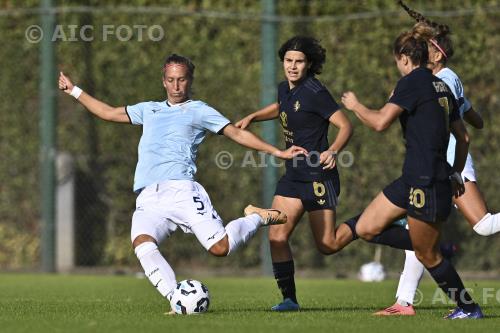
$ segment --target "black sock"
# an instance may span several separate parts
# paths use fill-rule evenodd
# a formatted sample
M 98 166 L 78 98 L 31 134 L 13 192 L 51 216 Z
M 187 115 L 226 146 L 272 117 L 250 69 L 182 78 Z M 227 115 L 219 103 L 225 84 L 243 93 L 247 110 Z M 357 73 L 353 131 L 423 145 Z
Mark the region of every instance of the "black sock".
M 450 264 L 448 260 L 444 259 L 439 264 L 434 267 L 427 269 L 440 288 L 447 294 L 449 298 L 456 302 L 458 306 L 465 310 L 467 312 L 472 312 L 476 304 L 473 301 L 470 295 L 465 289 L 464 285 L 454 267 Z
M 352 233 L 353 240 L 355 240 L 359 238 L 359 237 L 356 232 L 356 225 L 361 215 L 362 214 L 357 214 L 359 215 L 355 216 L 344 222 L 350 229 Z
M 391 225 L 383 231 L 368 242 L 372 243 L 381 244 L 390 246 L 394 248 L 408 250 L 413 250 L 412 244 L 410 239 L 409 232 L 406 228 L 396 225 Z
M 289 298 L 297 304 L 296 291 L 294 277 L 294 260 L 289 260 L 291 261 L 283 262 L 273 263 L 273 272 L 279 288 L 284 298 L 282 299 Z

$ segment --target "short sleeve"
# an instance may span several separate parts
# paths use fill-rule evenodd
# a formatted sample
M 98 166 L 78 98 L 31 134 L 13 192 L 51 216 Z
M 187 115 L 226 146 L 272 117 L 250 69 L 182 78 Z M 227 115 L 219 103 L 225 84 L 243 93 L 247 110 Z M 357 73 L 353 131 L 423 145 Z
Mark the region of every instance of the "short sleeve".
M 465 97 L 461 98 L 460 101 L 459 105 L 460 111 L 460 113 L 463 117 L 463 114 L 469 111 L 472 107 L 472 106 L 469 100 Z
M 144 111 L 146 108 L 147 102 L 143 102 L 134 105 L 126 106 L 126 112 L 130 120 L 133 125 L 142 125 L 143 123 L 143 117 Z
M 397 84 L 393 94 L 390 98 L 388 102 L 395 104 L 399 106 L 409 112 L 415 109 L 418 103 L 418 94 L 415 93 L 415 89 L 410 85 L 410 81 L 404 78 L 399 80 Z
M 204 128 L 214 133 L 218 133 L 226 126 L 231 123 L 229 120 L 216 110 L 211 107 L 207 105 L 203 105 L 205 106 L 200 110 L 201 114 L 199 118 L 199 125 Z
M 283 81 L 278 85 L 277 94 L 277 103 L 279 104 L 286 94 L 286 93 L 288 90 L 288 83 L 287 81 Z
M 329 92 L 325 89 L 318 92 L 314 97 L 314 112 L 318 114 L 325 119 L 329 119 L 334 113 L 340 109 L 339 105 L 336 102 Z
M 458 104 L 459 112 L 461 116 L 471 108 L 471 104 L 469 100 L 464 96 L 464 91 L 463 86 L 461 82 L 458 77 L 443 76 L 441 79 L 447 84 L 451 92 L 457 100 Z

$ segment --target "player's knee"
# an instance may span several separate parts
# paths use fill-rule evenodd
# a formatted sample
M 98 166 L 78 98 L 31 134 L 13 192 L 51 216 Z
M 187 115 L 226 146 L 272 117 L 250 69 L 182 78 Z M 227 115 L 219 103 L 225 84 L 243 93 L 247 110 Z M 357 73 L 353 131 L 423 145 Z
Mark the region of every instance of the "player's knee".
M 138 246 L 143 243 L 150 242 L 157 244 L 156 240 L 152 237 L 148 235 L 144 234 L 142 234 L 138 236 L 133 240 L 132 245 L 134 249 Z
M 224 257 L 228 255 L 229 253 L 229 243 L 226 237 L 216 243 L 210 247 L 208 251 L 213 255 L 219 257 Z
M 332 242 L 327 240 L 323 240 L 320 242 L 316 243 L 317 248 L 319 251 L 321 253 L 325 255 L 331 255 L 339 251 L 340 251 L 340 247 L 334 242 Z
M 438 265 L 442 258 L 438 251 L 431 249 L 423 249 L 416 247 L 414 247 L 415 255 L 420 262 L 427 268 L 432 267 L 436 267 L 434 266 Z
M 269 236 L 270 246 L 273 248 L 288 246 L 288 239 L 287 235 L 279 234 L 270 235 L 272 234 L 270 232 Z
M 377 230 L 371 226 L 360 226 L 359 223 L 356 227 L 356 232 L 358 236 L 364 240 L 369 241 L 371 241 L 376 235 L 380 233 L 381 232 Z

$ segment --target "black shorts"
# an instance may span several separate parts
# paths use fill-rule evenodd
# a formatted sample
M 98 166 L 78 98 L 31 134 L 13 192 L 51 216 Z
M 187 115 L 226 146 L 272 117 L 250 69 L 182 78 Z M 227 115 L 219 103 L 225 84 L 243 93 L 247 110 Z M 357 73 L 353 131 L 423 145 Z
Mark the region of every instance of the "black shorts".
M 306 211 L 310 212 L 311 211 L 327 209 L 334 210 L 338 203 L 338 195 L 340 192 L 340 182 L 338 177 L 334 177 L 330 179 L 316 182 L 301 182 L 288 179 L 285 175 L 279 181 L 276 188 L 275 195 L 300 199 Z
M 450 214 L 452 205 L 452 191 L 450 181 L 439 181 L 427 186 L 412 186 L 405 183 L 402 178 L 398 178 L 386 187 L 383 191 L 384 195 L 395 205 L 407 210 L 407 215 L 422 221 L 432 223 L 445 221 Z

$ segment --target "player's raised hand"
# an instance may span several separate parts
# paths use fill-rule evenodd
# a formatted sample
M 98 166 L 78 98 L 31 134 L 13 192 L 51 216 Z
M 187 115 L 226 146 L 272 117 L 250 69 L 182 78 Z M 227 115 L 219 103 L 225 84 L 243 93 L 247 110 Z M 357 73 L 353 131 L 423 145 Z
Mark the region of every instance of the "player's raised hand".
M 307 157 L 308 153 L 307 150 L 301 147 L 294 145 L 283 151 L 279 151 L 279 152 L 276 156 L 283 159 L 291 159 L 298 155 L 306 155 Z
M 70 94 L 74 86 L 70 79 L 66 76 L 65 76 L 63 72 L 60 72 L 58 84 L 60 90 L 64 91 L 65 93 Z
M 357 104 L 359 103 L 357 98 L 355 94 L 353 92 L 349 91 L 346 91 L 342 96 L 341 100 L 345 107 L 349 110 L 353 111 Z
M 320 162 L 323 166 L 323 170 L 329 170 L 334 168 L 336 164 L 336 152 L 330 150 L 326 150 L 320 154 Z
M 253 120 L 253 116 L 251 115 L 249 115 L 235 123 L 235 127 L 241 128 L 242 129 L 246 129 L 250 124 Z

